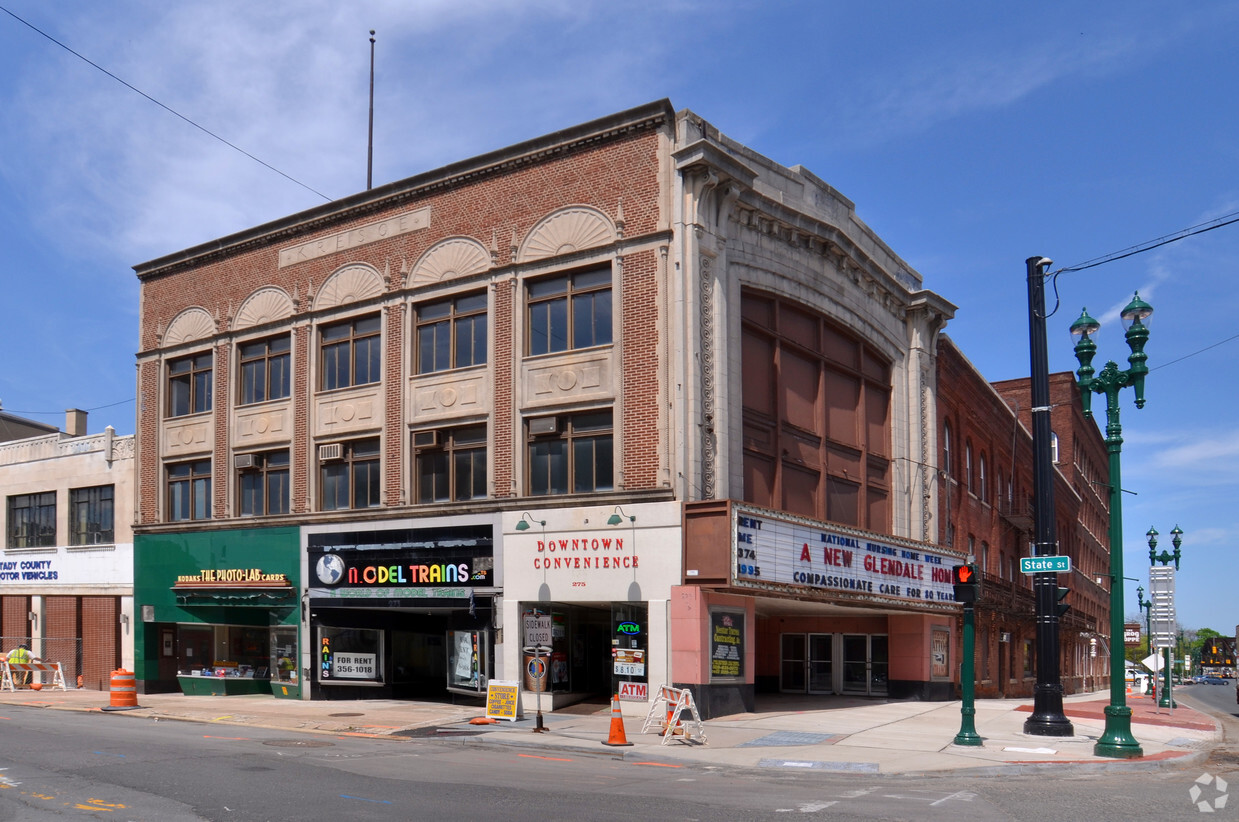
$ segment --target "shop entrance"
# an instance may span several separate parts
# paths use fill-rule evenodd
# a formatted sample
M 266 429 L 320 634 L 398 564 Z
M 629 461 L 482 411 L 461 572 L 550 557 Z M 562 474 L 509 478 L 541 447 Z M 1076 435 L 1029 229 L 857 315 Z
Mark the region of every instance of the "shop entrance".
M 528 619 L 550 619 L 550 653 L 539 652 L 546 664 L 544 676 L 534 680 L 528 673 L 535 654 L 535 648 L 522 640 L 522 673 L 525 689 L 557 694 L 555 706 L 593 699 L 605 700 L 620 691 L 622 683 L 636 683 L 644 687 L 648 678 L 648 637 L 647 610 L 644 603 L 584 604 L 578 603 L 532 602 L 522 604 L 522 629 Z
M 780 687 L 781 692 L 795 693 L 828 694 L 834 692 L 833 679 L 833 634 L 812 633 L 808 634 L 783 634 L 781 639 L 782 653 Z
M 877 634 L 784 633 L 780 637 L 780 691 L 786 693 L 885 696 L 887 691 L 889 661 L 887 635 Z
M 885 696 L 888 692 L 888 636 L 878 634 L 843 634 L 842 639 L 842 692 L 846 694 Z

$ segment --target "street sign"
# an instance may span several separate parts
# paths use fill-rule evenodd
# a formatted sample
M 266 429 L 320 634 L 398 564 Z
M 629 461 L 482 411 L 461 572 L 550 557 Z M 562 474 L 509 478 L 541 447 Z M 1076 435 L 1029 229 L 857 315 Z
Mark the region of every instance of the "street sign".
M 1071 571 L 1070 556 L 1038 556 L 1036 557 L 1021 557 L 1020 562 L 1020 569 L 1022 574 L 1051 573 L 1066 573 Z
M 526 615 L 524 619 L 525 645 L 552 645 L 552 617 L 548 615 L 542 616 Z
M 1152 605 L 1150 609 L 1150 638 L 1154 648 L 1166 648 L 1175 646 L 1177 636 L 1177 623 L 1175 607 L 1175 568 L 1168 566 L 1153 566 L 1149 571 Z

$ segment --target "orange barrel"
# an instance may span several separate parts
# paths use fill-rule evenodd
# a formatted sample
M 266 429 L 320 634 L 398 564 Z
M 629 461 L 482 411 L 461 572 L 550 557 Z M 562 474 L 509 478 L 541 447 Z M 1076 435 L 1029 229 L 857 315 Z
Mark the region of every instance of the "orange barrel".
M 134 673 L 123 669 L 118 669 L 111 674 L 110 701 L 110 707 L 137 707 L 136 683 Z

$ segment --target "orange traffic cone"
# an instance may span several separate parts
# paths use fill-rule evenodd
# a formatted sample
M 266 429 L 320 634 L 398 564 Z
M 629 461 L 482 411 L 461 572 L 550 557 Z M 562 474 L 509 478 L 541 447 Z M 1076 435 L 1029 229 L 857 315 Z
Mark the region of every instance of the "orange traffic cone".
M 610 729 L 608 739 L 601 744 L 611 746 L 631 746 L 634 744 L 627 741 L 623 723 L 623 719 L 618 694 L 616 694 L 612 701 Z

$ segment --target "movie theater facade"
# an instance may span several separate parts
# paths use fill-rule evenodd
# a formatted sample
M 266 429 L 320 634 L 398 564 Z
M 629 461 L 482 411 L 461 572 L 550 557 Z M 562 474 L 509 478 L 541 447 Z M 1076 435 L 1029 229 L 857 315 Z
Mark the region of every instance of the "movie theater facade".
M 140 688 L 207 687 L 211 676 L 290 698 L 414 697 L 483 692 L 489 679 L 516 681 L 551 707 L 620 691 L 627 711 L 638 714 L 659 684 L 689 686 L 708 715 L 750 709 L 763 692 L 946 697 L 958 662 L 941 571 L 959 557 L 936 545 L 935 344 L 953 309 L 863 223 L 848 200 L 804 168 L 782 166 L 722 135 L 702 118 L 659 101 L 380 187 L 135 267 L 141 284 L 136 551 L 143 565 L 134 600 L 143 616 L 134 645 Z

